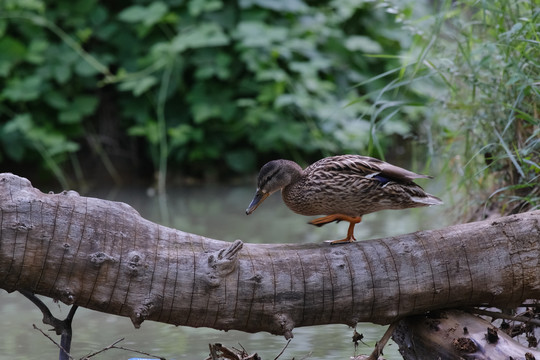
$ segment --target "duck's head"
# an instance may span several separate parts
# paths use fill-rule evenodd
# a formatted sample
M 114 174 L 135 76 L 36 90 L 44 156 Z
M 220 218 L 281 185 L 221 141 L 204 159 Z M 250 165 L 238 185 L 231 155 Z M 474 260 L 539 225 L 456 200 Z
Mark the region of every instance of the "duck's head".
M 246 210 L 247 215 L 251 214 L 269 195 L 285 187 L 298 179 L 302 174 L 303 170 L 298 164 L 292 161 L 280 159 L 271 161 L 265 164 L 260 170 L 257 181 L 257 188 L 255 196 Z

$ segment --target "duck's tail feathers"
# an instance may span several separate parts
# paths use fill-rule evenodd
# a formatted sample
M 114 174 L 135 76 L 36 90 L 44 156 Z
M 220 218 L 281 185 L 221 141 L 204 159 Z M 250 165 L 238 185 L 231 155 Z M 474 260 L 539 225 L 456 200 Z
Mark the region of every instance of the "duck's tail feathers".
M 412 196 L 411 195 L 411 199 L 415 202 L 426 205 L 427 206 L 436 205 L 440 205 L 444 204 L 442 200 L 439 198 L 430 194 L 425 194 L 428 195 L 424 197 Z

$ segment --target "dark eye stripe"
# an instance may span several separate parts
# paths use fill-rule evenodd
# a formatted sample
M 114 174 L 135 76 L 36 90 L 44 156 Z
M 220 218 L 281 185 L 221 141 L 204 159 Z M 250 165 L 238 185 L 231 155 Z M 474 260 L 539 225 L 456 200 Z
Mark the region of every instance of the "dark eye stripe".
M 280 171 L 280 169 L 276 167 L 272 172 L 265 176 L 259 184 L 259 189 L 263 189 L 268 182 Z

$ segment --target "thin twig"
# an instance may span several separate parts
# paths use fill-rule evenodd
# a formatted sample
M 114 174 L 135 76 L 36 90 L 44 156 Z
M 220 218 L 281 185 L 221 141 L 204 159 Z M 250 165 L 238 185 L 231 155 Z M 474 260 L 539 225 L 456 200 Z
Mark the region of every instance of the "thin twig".
M 72 328 L 71 326 L 73 318 L 77 309 L 77 305 L 72 306 L 67 317 L 63 321 L 54 317 L 49 309 L 33 292 L 26 290 L 19 290 L 20 293 L 35 304 L 39 308 L 43 315 L 42 322 L 45 324 L 53 326 L 55 333 L 61 336 L 60 344 L 59 347 L 60 349 L 59 360 L 68 360 L 71 349 L 72 332 Z
M 166 358 L 141 351 L 129 348 L 118 346 L 113 346 L 113 348 L 121 350 L 128 351 L 143 355 L 155 358 L 162 360 L 166 360 Z
M 249 355 L 247 351 L 243 346 L 241 343 L 238 343 L 242 350 L 238 349 L 234 347 L 232 347 L 233 350 L 239 353 L 239 357 L 245 358 L 244 357 Z
M 166 360 L 166 358 L 148 353 L 120 346 L 116 346 L 116 343 L 117 344 L 124 340 L 126 338 L 122 338 L 117 340 L 111 344 L 100 350 L 90 354 L 82 358 L 81 360 L 85 360 L 95 356 L 101 353 L 111 349 L 115 349 L 133 352 L 139 354 L 151 357 L 160 359 L 161 360 Z
M 289 339 L 286 344 L 281 351 L 274 359 L 275 360 L 277 360 L 284 352 L 288 346 L 291 341 L 291 339 Z
M 390 324 L 388 328 L 382 337 L 377 343 L 374 350 L 373 351 L 367 359 L 368 360 L 378 360 L 379 356 L 383 354 L 383 350 L 386 344 L 391 337 L 392 334 L 394 330 L 397 325 L 398 321 L 395 321 L 391 324 Z
M 472 309 L 467 309 L 468 312 L 473 313 L 480 315 L 491 316 L 489 317 L 497 318 L 514 321 L 519 321 L 525 323 L 529 323 L 540 327 L 540 320 L 524 316 L 514 315 L 509 315 L 502 313 L 498 312 L 494 312 L 475 308 L 470 308 Z
M 312 352 L 309 352 L 309 353 L 300 359 L 301 360 L 305 360 L 311 357 L 312 356 Z M 294 358 L 292 359 L 294 360 Z
M 98 354 L 113 348 L 116 347 L 114 346 L 125 339 L 126 338 L 122 338 L 117 340 L 110 345 L 105 347 L 98 351 L 90 354 L 82 358 L 84 360 L 88 359 Z
M 73 357 L 59 344 L 47 334 L 42 330 L 39 328 L 34 324 L 33 323 L 33 328 L 37 330 L 43 334 L 46 337 L 62 351 L 71 359 L 73 360 Z

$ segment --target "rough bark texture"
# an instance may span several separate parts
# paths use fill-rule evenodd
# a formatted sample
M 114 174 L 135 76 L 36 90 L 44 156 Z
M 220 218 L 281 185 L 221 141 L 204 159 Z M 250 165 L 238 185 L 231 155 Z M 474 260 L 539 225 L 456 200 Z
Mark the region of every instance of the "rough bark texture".
M 489 322 L 471 314 L 455 310 L 451 310 L 432 314 L 428 317 L 423 315 L 409 317 L 400 321 L 394 333 L 393 339 L 399 344 L 400 352 L 406 360 L 427 359 L 473 359 L 477 360 L 504 359 L 524 360 L 529 359 L 540 359 L 540 351 L 528 348 L 521 345 L 505 333 L 495 327 Z
M 266 331 L 291 337 L 294 327 L 335 323 L 353 325 L 358 322 L 389 323 L 401 317 L 436 309 L 477 305 L 487 305 L 510 308 L 529 298 L 540 299 L 540 210 L 490 221 L 478 222 L 387 238 L 334 246 L 323 243 L 270 245 L 245 243 L 239 240 L 231 243 L 207 238 L 158 225 L 144 219 L 131 207 L 125 204 L 80 196 L 72 191 L 55 194 L 45 194 L 32 187 L 29 181 L 11 174 L 0 174 L 0 287 L 10 291 L 22 289 L 95 310 L 130 317 L 136 328 L 146 319 L 179 325 L 220 329 L 235 329 L 250 332 Z

